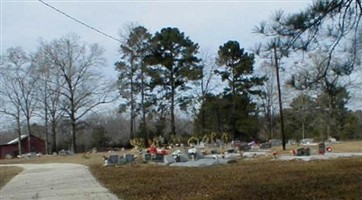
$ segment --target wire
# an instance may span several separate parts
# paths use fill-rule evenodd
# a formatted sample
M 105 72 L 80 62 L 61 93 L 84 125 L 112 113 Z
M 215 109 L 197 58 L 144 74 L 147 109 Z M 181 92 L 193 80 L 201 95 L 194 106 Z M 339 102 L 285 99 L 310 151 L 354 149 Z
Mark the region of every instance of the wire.
M 122 41 L 102 31 L 83 22 L 69 15 L 62 11 L 47 3 L 42 0 L 38 0 L 38 1 L 54 10 L 63 15 L 84 26 L 105 36 L 111 39 L 120 43 L 122 43 Z

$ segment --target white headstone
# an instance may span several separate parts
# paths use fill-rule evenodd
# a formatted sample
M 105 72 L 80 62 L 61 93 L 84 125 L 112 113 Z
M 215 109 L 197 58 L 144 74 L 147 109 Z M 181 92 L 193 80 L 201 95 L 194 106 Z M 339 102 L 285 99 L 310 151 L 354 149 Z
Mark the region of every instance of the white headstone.
M 168 165 L 169 164 L 175 163 L 176 162 L 175 158 L 171 155 L 164 155 L 163 159 L 164 157 L 164 163 Z

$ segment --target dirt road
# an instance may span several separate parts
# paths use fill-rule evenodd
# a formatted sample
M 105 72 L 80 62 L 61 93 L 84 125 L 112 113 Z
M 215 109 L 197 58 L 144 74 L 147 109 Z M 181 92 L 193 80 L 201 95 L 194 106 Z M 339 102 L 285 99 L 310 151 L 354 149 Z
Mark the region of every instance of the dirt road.
M 109 192 L 106 188 L 102 187 L 90 173 L 86 166 L 77 164 L 55 163 L 49 164 L 17 164 L 11 166 L 18 166 L 24 168 L 22 172 L 16 176 L 0 190 L 0 200 L 25 200 L 29 199 L 66 200 L 83 200 L 87 199 L 98 200 L 117 200 L 118 198 Z

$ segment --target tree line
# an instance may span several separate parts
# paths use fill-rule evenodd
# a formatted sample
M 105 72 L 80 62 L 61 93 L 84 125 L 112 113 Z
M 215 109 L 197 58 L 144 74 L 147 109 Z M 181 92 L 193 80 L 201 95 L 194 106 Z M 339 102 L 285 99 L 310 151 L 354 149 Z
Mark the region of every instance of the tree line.
M 103 55 L 104 49 L 96 44 L 86 44 L 74 33 L 49 42 L 42 40 L 34 52 L 26 53 L 19 47 L 9 48 L 1 58 L 1 75 L 3 84 L 0 91 L 2 104 L 0 111 L 13 119 L 18 136 L 24 133 L 31 134 L 35 122 L 42 124 L 48 151 L 57 151 L 57 134 L 63 132 L 68 134 L 68 147 L 76 152 L 84 150 L 77 143 L 80 132 L 88 131 L 93 133 L 94 146 L 110 146 L 115 134 L 128 133 L 126 140 L 137 141 L 147 147 L 154 137 L 162 135 L 169 142 L 179 142 L 186 133 L 186 137 L 193 135 L 199 138 L 222 138 L 247 140 L 267 140 L 273 138 L 283 138 L 283 149 L 287 139 L 301 139 L 307 137 L 313 137 L 323 140 L 333 136 L 342 139 L 356 139 L 361 138 L 362 117 L 360 111 L 347 110 L 347 104 L 351 97 L 349 92 L 350 86 L 358 87 L 358 81 L 350 81 L 360 67 L 361 51 L 360 2 L 352 1 L 318 1 L 300 13 L 287 15 L 282 12 L 276 12 L 274 17 L 256 27 L 255 32 L 265 37 L 265 42 L 257 45 L 253 52 L 247 52 L 238 41 L 228 41 L 220 45 L 215 56 L 200 53 L 198 44 L 191 40 L 185 33 L 174 27 L 165 27 L 153 34 L 142 26 L 129 26 L 123 35 L 119 51 L 120 57 L 114 66 L 118 76 L 117 82 L 108 81 L 101 75 L 105 62 Z M 121 101 L 118 113 L 126 113 L 125 117 L 127 122 L 118 132 L 106 127 L 104 122 L 94 122 L 88 118 L 99 105 Z M 184 118 L 190 118 L 191 128 L 185 131 L 176 128 Z M 185 117 L 180 116 L 186 111 Z M 334 21 L 338 17 L 338 24 Z

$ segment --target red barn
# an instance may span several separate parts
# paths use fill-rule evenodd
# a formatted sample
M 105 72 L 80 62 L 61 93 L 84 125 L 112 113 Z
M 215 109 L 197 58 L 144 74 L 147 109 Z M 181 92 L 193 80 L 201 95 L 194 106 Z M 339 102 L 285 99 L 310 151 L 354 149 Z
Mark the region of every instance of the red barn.
M 31 151 L 29 151 L 29 145 L 28 135 L 21 135 L 21 144 L 22 154 L 23 154 L 31 152 L 46 154 L 45 145 L 45 141 L 42 139 L 33 135 L 30 135 L 30 141 Z M 18 144 L 19 140 L 18 137 L 5 144 L 0 145 L 0 159 L 4 159 L 8 154 L 12 156 L 12 157 L 16 157 L 19 153 Z

